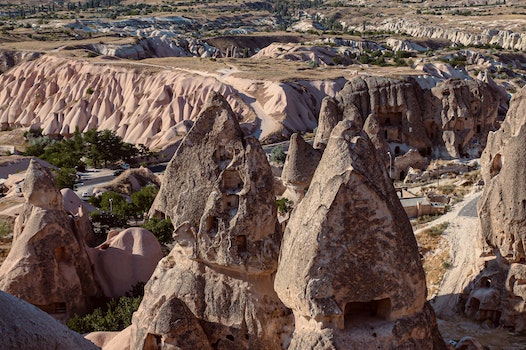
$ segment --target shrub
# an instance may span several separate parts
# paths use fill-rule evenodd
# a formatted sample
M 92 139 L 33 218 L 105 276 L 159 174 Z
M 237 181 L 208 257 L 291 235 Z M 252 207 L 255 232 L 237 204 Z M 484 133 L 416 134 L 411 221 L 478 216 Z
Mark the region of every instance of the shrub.
M 103 307 L 95 309 L 92 313 L 82 316 L 76 315 L 67 322 L 69 328 L 81 334 L 97 331 L 120 331 L 132 324 L 131 319 L 133 314 L 138 308 L 142 300 L 144 292 L 144 283 L 139 283 L 133 287 L 132 291 L 129 292 L 129 296 L 125 296 L 111 300 Z
M 273 162 L 280 163 L 278 164 L 283 164 L 286 158 L 286 155 L 282 148 L 279 146 L 277 146 L 273 148 L 270 155 L 270 160 Z
M 284 197 L 283 198 L 277 199 L 276 202 L 277 207 L 280 214 L 285 214 L 291 211 L 293 207 L 293 202 L 288 199 Z
M 90 94 L 89 95 L 93 94 L 94 90 L 90 87 L 89 86 L 86 90 L 86 94 Z

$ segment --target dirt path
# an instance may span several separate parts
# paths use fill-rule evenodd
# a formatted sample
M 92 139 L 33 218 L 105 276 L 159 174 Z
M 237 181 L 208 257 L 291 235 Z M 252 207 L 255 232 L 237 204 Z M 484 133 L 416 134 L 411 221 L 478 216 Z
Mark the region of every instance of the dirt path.
M 481 267 L 478 263 L 481 250 L 478 238 L 479 223 L 476 210 L 476 204 L 482 192 L 476 192 L 468 195 L 460 202 L 453 206 L 452 210 L 438 219 L 429 223 L 426 227 L 420 229 L 414 232 L 417 233 L 427 227 L 434 226 L 443 222 L 449 222 L 448 228 L 444 231 L 443 236 L 447 241 L 450 247 L 450 262 L 451 266 L 446 272 L 442 281 L 437 295 L 432 302 L 432 304 L 438 317 L 444 319 L 448 319 L 455 316 L 454 311 L 459 295 L 473 277 L 477 275 Z

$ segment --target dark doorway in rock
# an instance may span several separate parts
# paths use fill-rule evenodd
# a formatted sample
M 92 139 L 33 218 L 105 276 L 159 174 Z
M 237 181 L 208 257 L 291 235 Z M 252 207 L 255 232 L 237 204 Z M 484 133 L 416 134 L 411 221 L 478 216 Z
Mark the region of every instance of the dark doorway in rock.
M 391 301 L 388 297 L 387 299 L 373 300 L 366 302 L 350 302 L 345 305 L 344 316 L 344 320 L 345 328 L 352 327 L 353 324 L 359 324 L 359 323 L 367 320 L 372 321 L 388 320 L 391 312 Z
M 401 155 L 400 154 L 400 147 L 398 146 L 396 146 L 394 150 L 395 156 Z
M 399 180 L 403 180 L 405 179 L 405 175 L 406 175 L 404 170 L 401 170 L 399 174 Z
M 247 243 L 246 236 L 244 235 L 238 235 L 240 236 L 236 236 L 236 241 L 237 251 L 238 253 L 242 253 L 247 252 Z

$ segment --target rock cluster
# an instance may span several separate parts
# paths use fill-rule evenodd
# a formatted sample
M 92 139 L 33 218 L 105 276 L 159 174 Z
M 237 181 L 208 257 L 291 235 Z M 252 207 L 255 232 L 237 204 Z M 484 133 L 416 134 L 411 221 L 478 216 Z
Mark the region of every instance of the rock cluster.
M 281 241 L 274 200 L 272 174 L 264 153 L 254 138 L 244 136 L 229 106 L 221 96 L 213 95 L 208 105 L 186 137 L 167 168 L 160 191 L 149 215 L 169 216 L 174 224 L 176 244 L 170 254 L 161 261 L 146 287 L 143 302 L 133 318 L 130 346 L 137 349 L 160 349 L 169 347 L 215 349 L 279 349 L 372 348 L 444 349 L 432 310 L 426 302 L 425 280 L 411 226 L 398 200 L 385 169 L 378 161 L 374 147 L 366 133 L 349 120 L 339 123 L 334 130 L 320 163 L 300 164 L 308 158 L 300 150 L 313 155 L 319 154 L 298 136 L 294 137 L 285 177 L 300 186 L 310 183 L 306 196 L 293 212 L 285 234 L 278 263 L 278 251 Z
M 121 232 L 111 231 L 106 242 L 95 248 L 88 247 L 87 242 L 93 242 L 93 235 L 87 214 L 87 209 L 71 189 L 58 190 L 50 170 L 34 159 L 28 167 L 22 189 L 25 202 L 20 213 L 15 222 L 13 242 L 9 255 L 0 268 L 0 289 L 16 296 L 38 307 L 59 319 L 66 320 L 77 314 L 81 315 L 91 308 L 95 299 L 101 297 L 117 297 L 125 295 L 137 282 L 146 282 L 150 277 L 162 255 L 160 244 L 152 233 L 142 228 L 131 228 Z
M 524 170 L 526 166 L 526 158 L 524 151 L 526 144 L 526 89 L 523 89 L 512 98 L 507 116 L 500 129 L 488 136 L 488 144 L 481 158 L 482 172 L 485 185 L 483 194 L 479 203 L 479 217 L 484 248 L 488 255 L 486 267 L 466 290 L 465 312 L 480 321 L 490 320 L 494 324 L 513 328 L 518 331 L 526 329 L 526 290 L 522 281 L 526 280 L 526 235 L 524 229 L 526 222 L 526 176 Z
M 447 80 L 430 89 L 421 87 L 417 80 L 410 78 L 357 77 L 350 80 L 334 99 L 325 98 L 320 111 L 319 124 L 314 146 L 322 149 L 335 123 L 343 119 L 350 119 L 362 126 L 370 115 L 375 118 L 379 126 L 375 128 L 374 134 L 377 139 L 380 130 L 393 158 L 403 155 L 411 149 L 415 149 L 423 156 L 459 157 L 468 155 L 475 156 L 480 154 L 485 143 L 487 133 L 495 128 L 500 99 L 494 97 L 494 92 L 489 84 L 476 80 Z M 392 175 L 397 180 L 407 173 L 409 165 L 403 169 Z M 380 145 L 384 142 L 376 140 L 377 148 L 385 147 Z

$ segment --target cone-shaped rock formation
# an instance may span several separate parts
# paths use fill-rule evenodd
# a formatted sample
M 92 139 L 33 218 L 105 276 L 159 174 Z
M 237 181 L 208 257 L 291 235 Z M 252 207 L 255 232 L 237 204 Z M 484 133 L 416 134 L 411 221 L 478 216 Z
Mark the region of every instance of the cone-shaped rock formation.
M 384 168 L 377 157 L 374 147 L 364 131 L 353 121 L 343 120 L 334 129 L 306 196 L 293 212 L 284 235 L 275 285 L 275 289 L 283 303 L 294 311 L 295 329 L 289 349 L 446 349 L 436 327 L 434 314 L 426 301 L 425 278 L 412 229 Z
M 276 207 L 274 198 L 272 173 L 264 152 L 255 138 L 244 136 L 231 109 L 222 96 L 213 93 L 207 106 L 183 141 L 166 170 L 160 191 L 151 209 L 151 215 L 168 215 L 175 227 L 174 234 L 176 245 L 168 256 L 161 261 L 145 289 L 145 297 L 133 320 L 132 348 L 160 349 L 174 344 L 184 349 L 207 348 L 202 344 L 195 343 L 200 339 L 214 349 L 282 349 L 281 335 L 290 333 L 291 313 L 279 300 L 273 289 L 273 275 L 276 269 L 281 236 L 276 225 Z M 186 335 L 176 321 L 183 322 L 203 336 L 195 338 L 189 343 L 185 343 Z M 159 319 L 168 320 L 169 326 L 155 326 Z

